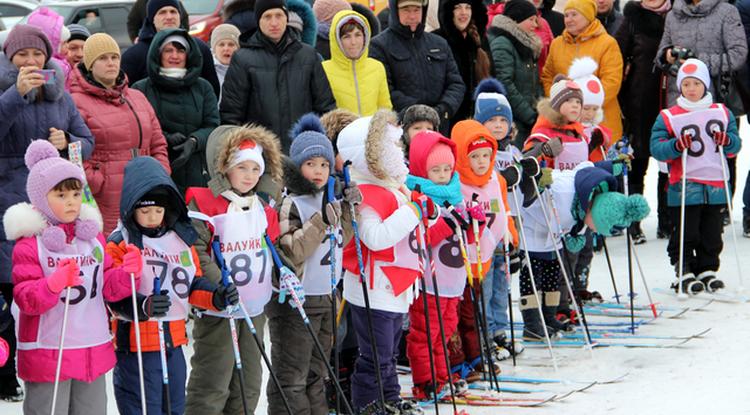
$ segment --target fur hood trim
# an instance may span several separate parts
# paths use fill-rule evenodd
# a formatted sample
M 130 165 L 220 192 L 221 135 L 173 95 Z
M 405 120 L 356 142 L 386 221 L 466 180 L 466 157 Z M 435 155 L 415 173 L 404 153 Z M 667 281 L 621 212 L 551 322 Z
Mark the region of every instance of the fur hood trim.
M 515 40 L 521 45 L 525 47 L 531 51 L 534 58 L 538 58 L 540 55 L 543 47 L 541 39 L 534 34 L 528 34 L 521 29 L 515 21 L 502 14 L 494 16 L 490 28 L 490 33 L 499 34 L 498 32 L 504 32 Z
M 338 155 L 338 150 L 336 144 L 338 138 L 338 134 L 348 125 L 359 117 L 349 110 L 342 108 L 338 108 L 325 113 L 320 119 L 321 123 L 327 133 L 328 138 L 332 141 L 334 149 L 334 153 Z
M 392 127 L 398 125 L 398 118 L 396 112 L 385 110 L 379 110 L 372 118 L 369 127 L 365 143 L 365 155 L 370 173 L 375 177 L 381 180 L 388 180 L 391 176 L 385 168 L 381 158 L 384 153 L 383 149 L 386 144 L 389 123 Z
M 288 193 L 298 195 L 312 195 L 320 191 L 312 182 L 304 177 L 299 169 L 288 156 L 284 156 L 282 160 L 283 164 L 284 184 Z
M 564 116 L 558 111 L 554 110 L 551 106 L 549 98 L 542 98 L 537 104 L 537 108 L 538 114 L 548 120 L 550 124 L 561 127 L 568 124 Z
M 51 226 L 42 214 L 31 203 L 23 202 L 14 205 L 8 208 L 3 218 L 4 231 L 8 240 L 16 240 L 27 237 L 40 236 L 43 231 Z M 103 219 L 98 209 L 92 206 L 86 204 L 82 204 L 78 220 L 77 227 L 82 223 L 95 225 L 96 234 L 103 231 Z

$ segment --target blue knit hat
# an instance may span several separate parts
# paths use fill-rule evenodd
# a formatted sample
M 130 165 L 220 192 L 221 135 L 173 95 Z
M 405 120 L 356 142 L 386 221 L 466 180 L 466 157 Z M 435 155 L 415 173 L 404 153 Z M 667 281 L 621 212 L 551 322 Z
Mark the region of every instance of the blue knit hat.
M 480 82 L 474 92 L 475 108 L 474 119 L 483 124 L 494 116 L 501 116 L 507 119 L 510 125 L 513 121 L 513 116 L 511 107 L 506 97 L 507 92 L 502 83 L 493 78 L 486 78 Z
M 290 157 L 296 166 L 299 167 L 306 161 L 315 157 L 323 157 L 328 161 L 332 173 L 335 163 L 335 158 L 332 145 L 320 120 L 314 113 L 309 113 L 304 115 L 300 118 L 292 129 L 291 134 L 292 143 L 289 152 Z

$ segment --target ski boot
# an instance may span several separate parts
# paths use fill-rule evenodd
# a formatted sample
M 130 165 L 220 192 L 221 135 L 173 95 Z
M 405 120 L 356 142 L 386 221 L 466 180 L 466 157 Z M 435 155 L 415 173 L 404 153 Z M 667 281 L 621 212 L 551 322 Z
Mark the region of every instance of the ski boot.
M 638 245 L 646 243 L 647 241 L 646 237 L 640 226 L 640 222 L 633 222 L 629 228 L 632 242 L 633 241 L 634 245 Z
M 743 237 L 748 238 L 750 238 L 750 214 L 743 214 L 743 222 L 742 220 L 743 228 Z
M 399 400 L 399 401 L 386 402 L 386 414 L 393 415 L 423 415 L 424 412 L 417 402 L 412 400 Z
M 556 317 L 560 301 L 560 291 L 555 291 L 553 292 L 545 292 L 544 295 L 545 300 L 542 309 L 544 317 L 544 322 L 552 331 L 559 332 L 572 332 L 576 329 L 569 321 L 565 322 L 559 321 Z
M 577 325 L 578 323 L 578 317 L 576 311 L 569 308 L 563 309 L 558 308 L 555 316 L 557 320 L 564 324 Z
M 725 288 L 724 282 L 716 277 L 716 271 L 704 271 L 697 276 L 698 280 L 704 285 L 705 289 L 708 293 L 712 293 L 724 288 Z
M 678 287 L 678 281 L 676 281 L 671 284 L 671 288 L 677 293 L 681 292 L 692 295 L 696 295 L 704 291 L 705 287 L 703 283 L 699 280 L 691 273 L 686 273 L 683 275 L 682 286 L 680 290 Z
M 591 292 L 584 288 L 582 289 L 577 289 L 574 294 L 579 305 L 587 303 L 593 303 L 591 302 L 600 303 L 604 302 L 603 296 L 597 291 Z
M 515 354 L 516 356 L 523 352 L 524 348 L 522 343 L 520 342 L 511 343 L 510 339 L 508 339 L 504 332 L 499 335 L 494 337 L 493 341 L 495 345 L 496 355 L 498 356 L 497 361 L 504 360 L 514 355 Z
M 0 380 L 0 400 L 11 402 L 20 402 L 24 400 L 24 391 L 20 386 L 14 374 L 8 376 L 3 376 Z
M 433 390 L 433 386 L 431 381 L 427 381 L 429 382 L 421 383 L 412 387 L 412 394 L 414 399 L 418 401 L 431 401 L 435 398 L 435 394 Z M 442 391 L 444 385 L 438 382 L 437 389 L 438 391 Z M 438 397 L 440 396 L 441 392 L 439 392 Z
M 656 235 L 657 239 L 669 239 L 670 237 L 671 232 L 669 230 L 661 228 L 658 228 L 657 231 Z

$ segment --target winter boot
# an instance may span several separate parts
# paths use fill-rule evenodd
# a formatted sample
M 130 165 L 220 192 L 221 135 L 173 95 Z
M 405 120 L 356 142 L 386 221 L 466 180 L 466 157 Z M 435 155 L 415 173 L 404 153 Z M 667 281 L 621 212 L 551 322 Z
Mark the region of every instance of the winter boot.
M 683 273 L 682 286 L 678 291 L 678 281 L 676 281 L 671 284 L 671 288 L 676 292 L 679 293 L 680 291 L 691 295 L 696 295 L 705 290 L 705 287 L 702 282 L 695 277 L 693 273 Z
M 434 399 L 433 386 L 432 382 L 431 381 L 422 383 L 416 385 L 412 387 L 413 398 L 418 401 L 430 401 Z M 441 383 L 438 383 L 437 391 L 441 391 L 443 386 Z
M 548 328 L 552 329 L 553 331 L 570 332 L 574 331 L 574 326 L 568 322 L 561 322 L 556 317 L 558 308 L 560 304 L 560 293 L 559 291 L 552 292 L 544 292 L 544 304 L 542 308 L 544 317 L 544 321 Z
M 698 275 L 697 279 L 704 285 L 706 291 L 710 293 L 716 292 L 717 290 L 725 288 L 724 282 L 716 277 L 716 271 L 704 271 Z
M 658 240 L 659 239 L 669 239 L 671 234 L 670 230 L 659 227 L 656 234 Z M 750 237 L 750 233 L 749 233 L 747 237 Z
M 504 352 L 503 355 L 507 354 L 506 359 L 512 356 L 515 354 L 516 356 L 523 352 L 524 348 L 522 343 L 518 342 L 512 343 L 508 337 L 503 333 L 494 337 L 493 341 L 498 351 Z M 497 359 L 500 360 L 505 360 L 503 359 Z
M 386 409 L 385 413 L 389 415 L 420 415 L 424 414 L 418 403 L 412 400 L 401 400 L 397 401 L 386 402 Z
M 639 222 L 633 222 L 629 228 L 632 241 L 635 245 L 639 245 L 647 242 L 646 237 L 642 230 Z
M 747 238 L 750 238 L 750 214 L 743 214 L 743 222 L 742 220 L 743 226 L 743 236 Z
M 519 307 L 521 311 L 524 324 L 524 329 L 522 337 L 524 341 L 542 341 L 545 339 L 544 330 L 542 325 L 543 323 L 538 310 L 538 301 L 536 295 L 521 296 Z

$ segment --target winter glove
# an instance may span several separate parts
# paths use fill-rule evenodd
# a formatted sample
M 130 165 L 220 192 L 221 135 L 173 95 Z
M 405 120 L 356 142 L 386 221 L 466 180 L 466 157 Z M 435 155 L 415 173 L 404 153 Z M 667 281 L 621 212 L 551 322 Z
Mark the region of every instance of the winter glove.
M 197 139 L 193 137 L 189 137 L 186 141 L 174 147 L 173 150 L 180 153 L 180 155 L 172 161 L 171 166 L 173 169 L 177 169 L 183 167 L 188 161 L 197 147 Z
M 411 192 L 411 201 L 415 203 L 422 214 L 428 213 L 427 214 L 428 219 L 432 220 L 436 219 L 439 213 L 439 209 L 437 207 L 434 203 L 432 199 L 426 196 L 422 193 L 416 190 Z M 426 212 L 423 211 L 424 207 L 426 207 Z M 424 200 L 424 206 L 422 205 Z
M 67 258 L 60 261 L 57 265 L 56 269 L 46 280 L 47 285 L 51 292 L 58 294 L 68 287 L 78 286 L 83 284 L 83 280 L 80 276 L 80 269 L 74 259 L 70 258 Z
M 692 143 L 692 134 L 686 133 L 675 139 L 675 143 L 674 145 L 676 150 L 681 153 L 686 150 L 689 150 Z
M 483 208 L 480 204 L 476 203 L 471 206 L 472 207 L 467 208 L 467 211 L 472 220 L 476 220 L 477 222 L 482 223 L 486 222 L 486 216 L 485 212 Z
M 293 299 L 292 291 L 299 300 L 300 305 L 304 304 L 305 298 L 303 287 L 300 281 L 294 273 L 284 266 L 280 271 L 281 275 L 279 279 L 279 303 L 283 303 L 286 299 L 286 294 L 291 296 L 289 303 L 292 308 L 297 308 L 297 304 Z
M 508 190 L 515 186 L 520 182 L 520 172 L 518 168 L 514 165 L 510 165 L 505 169 L 500 172 L 500 175 L 505 179 Z
M 153 318 L 160 318 L 165 317 L 168 312 L 171 305 L 171 301 L 168 295 L 168 290 L 161 290 L 160 294 L 151 295 L 146 298 L 141 307 L 146 319 Z
M 550 158 L 554 158 L 558 156 L 563 150 L 563 144 L 561 138 L 555 137 L 542 144 L 541 151 L 543 155 Z
M 135 279 L 138 280 L 141 276 L 143 264 L 141 252 L 136 246 L 132 244 L 128 244 L 126 248 L 127 251 L 123 257 L 122 268 L 126 273 L 130 273 L 134 274 Z
M 322 215 L 324 223 L 329 226 L 336 226 L 339 224 L 342 213 L 341 203 L 339 201 L 335 201 L 328 203 L 324 199 L 322 209 Z
M 595 150 L 600 148 L 604 143 L 604 137 L 602 132 L 600 128 L 596 128 L 592 131 L 589 143 L 589 153 Z
M 183 143 L 187 140 L 187 138 L 184 134 L 177 132 L 169 134 L 165 134 L 165 138 L 168 144 L 168 148 L 173 148 Z
M 235 306 L 239 301 L 239 293 L 237 288 L 235 284 L 229 283 L 227 286 L 219 285 L 214 291 L 212 299 L 212 303 L 217 310 L 225 310 L 228 305 Z
M 539 174 L 540 166 L 538 160 L 534 157 L 526 157 L 521 159 L 520 163 L 522 170 L 524 176 L 533 177 L 537 176 Z
M 540 190 L 549 187 L 553 182 L 553 178 L 552 173 L 553 169 L 545 167 L 541 169 L 540 175 L 537 179 L 537 183 Z
M 348 203 L 352 205 L 358 205 L 362 203 L 363 197 L 361 192 L 357 186 L 355 182 L 352 181 L 348 187 L 344 188 L 343 193 L 343 200 Z
M 729 138 L 727 134 L 725 132 L 721 131 L 715 131 L 713 134 L 713 139 L 717 146 L 725 146 L 729 145 Z

